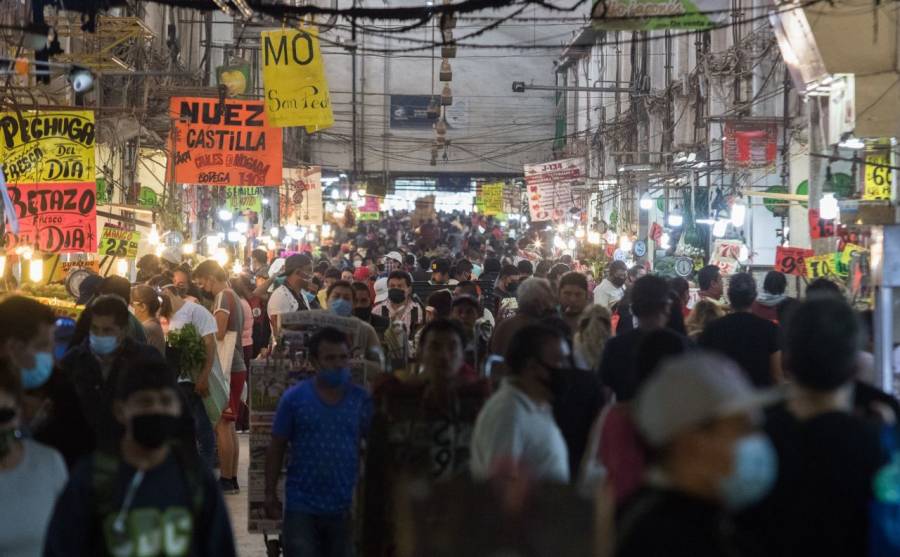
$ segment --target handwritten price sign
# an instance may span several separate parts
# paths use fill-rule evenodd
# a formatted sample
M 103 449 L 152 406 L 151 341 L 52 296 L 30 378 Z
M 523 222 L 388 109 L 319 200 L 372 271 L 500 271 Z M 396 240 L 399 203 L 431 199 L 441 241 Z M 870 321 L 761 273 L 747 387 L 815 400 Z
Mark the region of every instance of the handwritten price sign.
M 125 230 L 111 226 L 105 225 L 103 229 L 99 250 L 100 255 L 130 258 L 136 257 L 140 238 L 140 232 Z
M 816 209 L 810 209 L 808 213 L 810 236 L 811 239 L 816 239 L 832 237 L 835 235 L 835 227 L 834 220 L 827 220 L 820 218 L 820 212 Z
M 864 247 L 856 244 L 848 243 L 845 246 L 841 254 L 840 260 L 843 266 L 848 266 L 853 258 L 868 252 L 868 250 Z
M 866 154 L 864 193 L 863 200 L 889 200 L 892 188 L 892 170 L 890 167 L 890 154 L 887 152 L 871 152 Z
M 840 253 L 833 253 L 822 255 L 809 257 L 805 258 L 806 274 L 809 279 L 829 277 L 838 277 L 838 266 L 840 258 Z
M 809 249 L 794 247 L 777 246 L 776 250 L 775 263 L 775 270 L 789 275 L 802 276 L 806 276 L 806 266 L 805 262 L 806 258 L 814 256 L 814 251 Z

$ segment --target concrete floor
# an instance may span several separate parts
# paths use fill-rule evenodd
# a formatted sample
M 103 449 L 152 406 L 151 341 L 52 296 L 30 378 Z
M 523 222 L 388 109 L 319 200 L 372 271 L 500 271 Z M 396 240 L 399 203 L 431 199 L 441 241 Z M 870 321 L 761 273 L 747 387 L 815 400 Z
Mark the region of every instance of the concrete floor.
M 238 482 L 241 488 L 240 493 L 232 495 L 224 495 L 228 507 L 239 557 L 266 557 L 266 552 L 263 541 L 263 536 L 258 534 L 250 534 L 247 530 L 247 475 L 249 451 L 249 434 L 239 432 L 240 454 Z

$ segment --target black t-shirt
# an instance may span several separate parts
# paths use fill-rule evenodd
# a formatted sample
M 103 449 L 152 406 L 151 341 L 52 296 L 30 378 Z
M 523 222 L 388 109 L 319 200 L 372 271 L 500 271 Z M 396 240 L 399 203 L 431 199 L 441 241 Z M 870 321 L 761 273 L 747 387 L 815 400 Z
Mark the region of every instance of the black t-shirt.
M 779 476 L 772 493 L 760 504 L 748 510 L 740 517 L 742 524 L 754 529 L 757 537 L 769 545 L 766 554 L 774 557 L 807 555 L 814 556 L 855 557 L 867 556 L 868 510 L 872 495 L 872 478 L 885 461 L 880 444 L 879 425 L 848 413 L 829 412 L 801 421 L 794 417 L 783 403 L 768 411 L 765 429 L 776 449 L 779 461 Z
M 47 533 L 44 557 L 94 557 L 103 556 L 130 557 L 139 555 L 149 557 L 235 557 L 236 551 L 226 508 L 217 484 L 210 472 L 198 462 L 198 482 L 202 480 L 202 505 L 197 513 L 189 482 L 176 457 L 172 453 L 162 464 L 146 472 L 125 517 L 123 535 L 114 534 L 113 526 L 136 470 L 123 462 L 119 463 L 116 489 L 112 501 L 100 503 L 95 485 L 97 474 L 93 457 L 84 459 L 75 469 L 55 508 Z M 111 512 L 104 512 L 101 508 L 110 508 Z
M 617 518 L 618 527 L 615 557 L 743 557 L 750 554 L 739 540 L 733 524 L 720 507 L 710 502 L 675 491 L 646 486 L 626 501 Z
M 585 370 L 575 368 L 566 371 L 566 389 L 560 400 L 554 401 L 553 408 L 554 417 L 566 443 L 568 452 L 570 474 L 570 478 L 574 481 L 578 476 L 579 469 L 593 424 L 604 402 L 600 384 L 595 373 Z
M 610 388 L 615 394 L 618 401 L 623 402 L 633 399 L 637 391 L 636 364 L 637 350 L 644 333 L 641 329 L 633 329 L 609 339 L 605 345 L 600 364 L 599 373 L 600 379 L 604 385 Z
M 710 323 L 699 339 L 699 345 L 703 348 L 719 352 L 729 357 L 741 366 L 755 387 L 771 387 L 774 383 L 770 368 L 770 355 L 779 351 L 779 327 L 773 323 L 746 312 L 738 312 L 723 317 Z

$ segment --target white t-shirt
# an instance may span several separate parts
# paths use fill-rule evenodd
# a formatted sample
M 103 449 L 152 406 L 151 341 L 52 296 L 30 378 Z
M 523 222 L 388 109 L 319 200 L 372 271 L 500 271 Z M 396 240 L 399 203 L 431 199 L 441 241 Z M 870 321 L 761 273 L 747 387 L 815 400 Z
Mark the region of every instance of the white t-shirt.
M 42 555 L 45 535 L 57 498 L 64 488 L 68 478 L 66 466 L 60 454 L 54 449 L 29 439 L 23 439 L 24 451 L 22 461 L 12 470 L 0 471 L 0 541 L 0 555 L 7 557 L 38 557 Z
M 214 317 L 207 309 L 200 305 L 190 301 L 186 301 L 182 307 L 169 318 L 169 331 L 177 330 L 187 324 L 193 324 L 197 329 L 202 338 L 210 334 L 215 335 L 218 330 L 217 324 Z
M 490 477 L 495 465 L 506 460 L 511 460 L 524 468 L 533 479 L 567 483 L 569 479 L 568 454 L 566 445 L 561 433 L 553 418 L 551 406 L 544 404 L 537 404 L 508 380 L 504 380 L 500 388 L 487 402 L 477 418 L 471 445 L 470 467 L 474 479 L 486 479 Z
M 298 297 L 294 295 L 286 285 L 281 285 L 274 290 L 271 294 L 267 306 L 267 312 L 271 320 L 279 314 L 300 311 L 300 301 L 298 301 Z M 299 297 L 305 305 L 304 309 L 309 310 L 310 306 L 305 296 L 301 294 Z
M 624 286 L 620 287 L 615 287 L 608 279 L 604 279 L 593 291 L 594 303 L 611 310 L 613 305 L 617 303 L 623 298 L 625 291 Z

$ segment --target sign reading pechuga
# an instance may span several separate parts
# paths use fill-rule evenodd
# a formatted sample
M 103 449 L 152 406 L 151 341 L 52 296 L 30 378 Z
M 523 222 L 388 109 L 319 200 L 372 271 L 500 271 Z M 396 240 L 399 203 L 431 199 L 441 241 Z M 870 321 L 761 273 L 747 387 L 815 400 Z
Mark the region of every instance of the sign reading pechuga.
M 44 112 L 0 113 L 0 165 L 9 184 L 28 183 L 91 182 L 95 181 L 95 164 L 94 149 L 96 137 L 93 111 L 48 111 Z
M 174 120 L 171 138 L 175 178 L 177 183 L 223 186 L 277 186 L 281 184 L 282 166 L 282 131 L 269 125 L 262 102 L 226 99 L 223 103 L 218 98 L 172 97 L 170 107 L 170 117 Z

